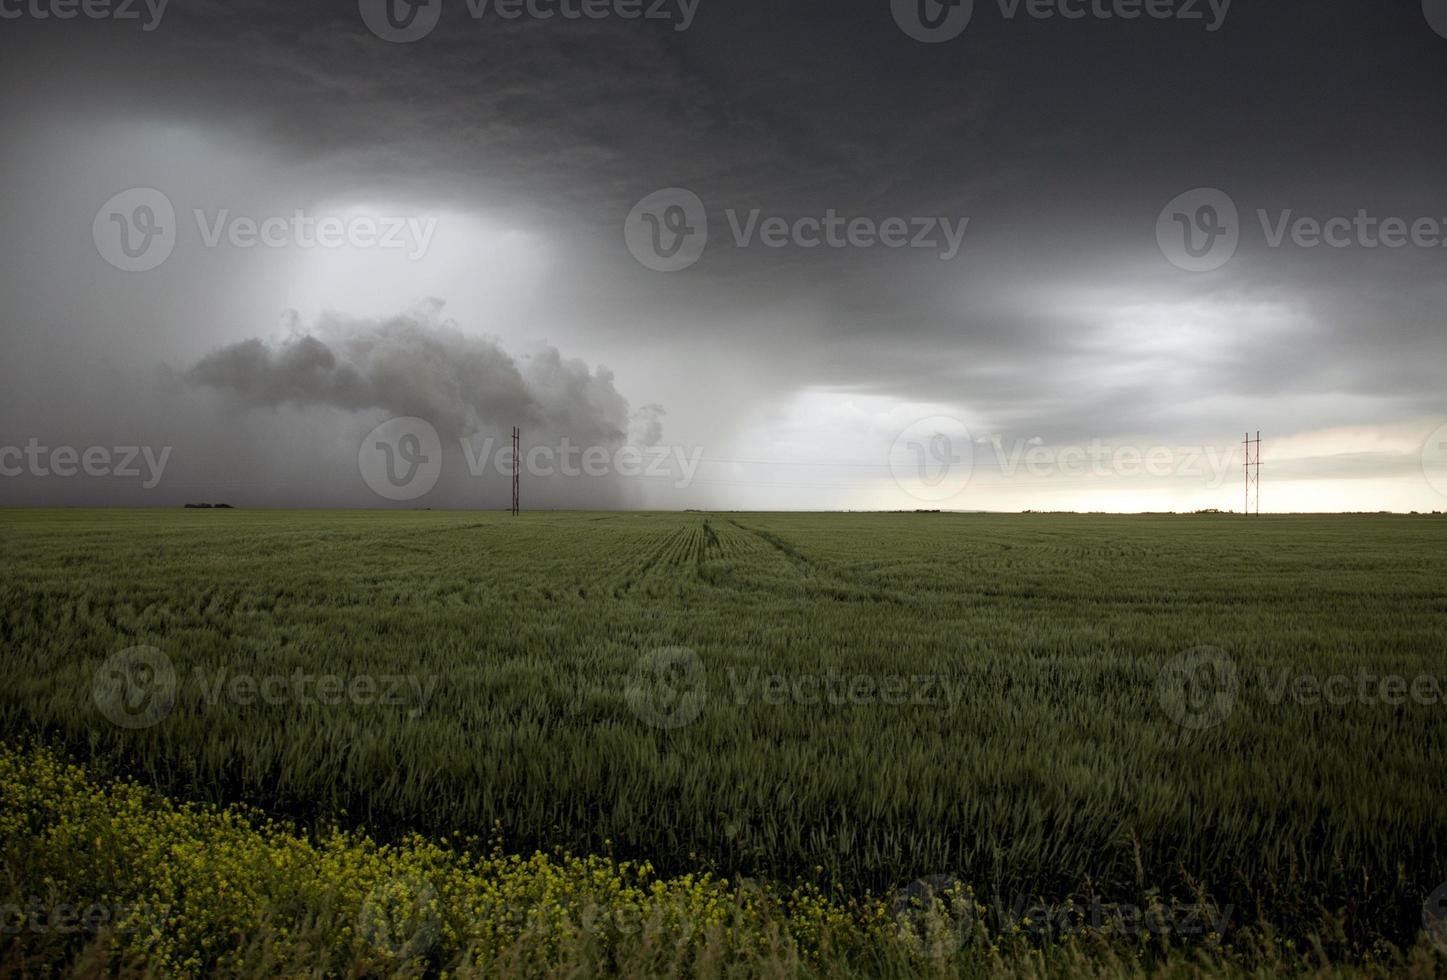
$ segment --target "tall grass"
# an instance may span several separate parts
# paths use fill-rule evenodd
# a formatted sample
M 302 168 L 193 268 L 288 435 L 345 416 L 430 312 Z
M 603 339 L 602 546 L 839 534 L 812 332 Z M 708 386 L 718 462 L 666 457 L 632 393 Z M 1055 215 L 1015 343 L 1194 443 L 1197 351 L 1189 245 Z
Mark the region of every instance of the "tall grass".
M 1447 675 L 1447 521 L 1391 517 L 1285 518 L 885 516 L 360 514 L 205 512 L 0 512 L 0 632 L 8 677 L 0 689 L 0 734 L 39 735 L 98 765 L 194 800 L 251 802 L 278 814 L 365 826 L 377 834 L 474 832 L 498 824 L 520 845 L 618 851 L 676 873 L 696 866 L 876 894 L 928 875 L 956 875 L 994 902 L 1201 895 L 1287 927 L 1340 915 L 1344 946 L 1415 936 L 1425 895 L 1447 879 L 1447 705 L 1298 702 L 1273 692 L 1279 675 Z M 213 703 L 191 678 L 196 669 L 257 675 L 413 676 L 437 681 L 431 701 L 390 706 Z M 93 700 L 94 675 L 114 652 L 140 644 L 161 649 L 182 678 L 174 708 L 153 728 L 123 729 L 107 721 Z M 1162 667 L 1186 649 L 1214 646 L 1235 662 L 1242 685 L 1228 718 L 1202 731 L 1179 726 L 1157 698 Z M 749 678 L 816 679 L 833 670 L 847 677 L 937 676 L 958 693 L 954 704 L 818 703 L 767 697 Z M 706 682 L 694 721 L 674 727 L 653 726 L 635 710 L 639 658 L 673 648 L 694 651 Z
M 308 834 L 234 807 L 179 806 L 128 780 L 104 782 L 42 750 L 0 743 L 0 858 L 10 879 L 0 890 L 0 976 L 330 976 L 795 978 L 1180 977 L 1265 977 L 1288 973 L 1324 977 L 1435 976 L 1447 959 L 1424 939 L 1405 952 L 1382 946 L 1344 963 L 1333 959 L 1317 942 L 1295 945 L 1256 927 L 1204 937 L 1090 926 L 1063 936 L 1038 935 L 1028 928 L 991 929 L 985 908 L 960 884 L 915 893 L 908 905 L 838 901 L 804 886 L 788 892 L 699 874 L 662 879 L 649 867 L 598 856 L 508 854 L 499 840 L 407 838 L 383 847 L 364 835 L 332 829 Z

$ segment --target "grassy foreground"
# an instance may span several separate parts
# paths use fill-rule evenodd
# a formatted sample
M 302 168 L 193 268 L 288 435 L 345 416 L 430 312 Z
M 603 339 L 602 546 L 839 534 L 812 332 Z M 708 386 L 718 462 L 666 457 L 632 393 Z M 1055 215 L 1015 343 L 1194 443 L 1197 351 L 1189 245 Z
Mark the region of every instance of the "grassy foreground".
M 102 782 L 46 751 L 0 744 L 0 846 L 13 896 L 0 904 L 0 968 L 5 974 L 252 975 L 650 976 L 1161 977 L 1306 975 L 1356 977 L 1437 975 L 1445 960 L 1424 941 L 1406 954 L 1385 947 L 1349 966 L 1333 965 L 1318 948 L 1298 949 L 1249 930 L 1236 940 L 1088 929 L 1041 943 L 1024 929 L 993 935 L 972 895 L 958 888 L 888 905 L 874 900 L 840 904 L 807 887 L 781 893 L 708 876 L 656 877 L 650 867 L 596 856 L 512 855 L 474 839 L 430 841 L 415 837 L 382 847 L 364 835 L 335 830 L 314 837 L 235 808 L 178 806 L 129 781 Z
M 34 739 L 84 763 L 98 778 L 128 777 L 177 801 L 246 806 L 302 826 L 366 830 L 382 843 L 502 834 L 513 850 L 615 855 L 672 880 L 709 871 L 715 880 L 804 883 L 849 910 L 924 880 L 973 884 L 989 935 L 1008 935 L 1033 909 L 1194 904 L 1226 915 L 1226 934 L 1246 949 L 1270 922 L 1301 951 L 1316 938 L 1327 960 L 1358 962 L 1418 943 L 1425 899 L 1447 880 L 1447 666 L 1447 520 L 1427 517 L 1242 518 L 891 515 L 326 513 L 0 511 L 0 633 L 7 675 L 0 687 L 0 738 Z M 1233 674 L 1200 685 L 1180 657 L 1205 649 Z M 34 875 L 10 868 L 12 887 L 27 893 Z

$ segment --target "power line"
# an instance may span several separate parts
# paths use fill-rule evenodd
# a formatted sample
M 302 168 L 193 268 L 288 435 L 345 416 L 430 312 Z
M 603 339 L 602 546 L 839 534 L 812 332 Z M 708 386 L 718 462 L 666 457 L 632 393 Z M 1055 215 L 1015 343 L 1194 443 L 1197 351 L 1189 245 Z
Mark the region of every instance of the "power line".
M 1252 504 L 1254 496 L 1256 517 L 1260 515 L 1260 495 L 1261 435 L 1258 429 L 1255 440 L 1252 439 L 1249 430 L 1245 435 L 1243 443 L 1244 449 L 1245 504 L 1244 515 L 1253 515 Z M 1254 459 L 1252 449 L 1254 445 L 1255 449 Z
M 520 512 L 520 429 L 513 426 L 512 435 L 512 496 L 511 513 L 515 518 Z

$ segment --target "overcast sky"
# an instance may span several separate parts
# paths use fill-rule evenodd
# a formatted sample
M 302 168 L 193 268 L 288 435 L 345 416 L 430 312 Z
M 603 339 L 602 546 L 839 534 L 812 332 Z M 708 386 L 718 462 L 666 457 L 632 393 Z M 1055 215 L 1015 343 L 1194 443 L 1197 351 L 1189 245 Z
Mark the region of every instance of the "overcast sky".
M 506 507 L 510 429 L 523 428 L 525 506 L 768 509 L 1160 510 L 1242 506 L 1241 434 L 1263 431 L 1262 510 L 1447 510 L 1447 183 L 1447 1 L 980 0 L 952 7 L 916 0 L 434 0 L 142 2 L 68 10 L 64 0 L 0 0 L 0 165 L 3 260 L 0 264 L 0 504 L 229 502 L 246 506 Z

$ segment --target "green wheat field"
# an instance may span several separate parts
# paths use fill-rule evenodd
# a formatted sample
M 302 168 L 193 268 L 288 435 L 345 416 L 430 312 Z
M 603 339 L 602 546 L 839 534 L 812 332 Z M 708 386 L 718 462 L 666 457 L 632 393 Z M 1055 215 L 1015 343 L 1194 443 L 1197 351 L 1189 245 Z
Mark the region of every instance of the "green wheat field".
M 1429 898 L 1447 878 L 1447 519 L 1426 516 L 1315 517 L 970 515 L 556 514 L 179 511 L 0 511 L 0 626 L 6 678 L 0 686 L 0 841 L 11 902 L 136 903 L 151 915 L 142 929 L 2 930 L 0 964 L 7 972 L 550 975 L 1140 975 L 1349 971 L 1435 975 L 1447 962 Z M 576 910 L 623 883 L 674 911 L 629 898 L 637 927 L 588 925 Z M 1199 914 L 1205 929 L 1143 930 L 1114 914 L 1122 907 Z M 386 927 L 362 927 L 384 885 L 406 893 L 381 903 Z M 506 916 L 477 898 L 511 882 Z M 1064 909 L 1111 910 L 1080 930 Z

